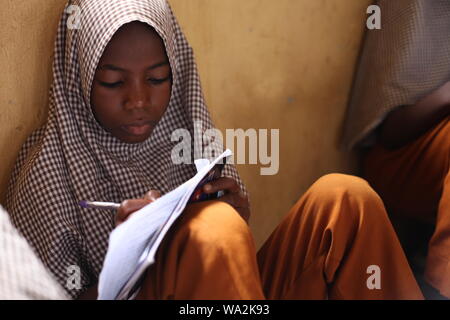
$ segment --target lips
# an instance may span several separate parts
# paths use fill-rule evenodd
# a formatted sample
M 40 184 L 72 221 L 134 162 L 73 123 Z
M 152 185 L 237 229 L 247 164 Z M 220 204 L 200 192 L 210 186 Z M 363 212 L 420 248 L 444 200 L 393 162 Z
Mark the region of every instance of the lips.
M 137 121 L 139 122 L 130 123 L 132 124 L 122 126 L 123 129 L 129 134 L 135 136 L 141 136 L 145 135 L 151 131 L 152 127 L 153 127 L 152 122 L 146 121 Z

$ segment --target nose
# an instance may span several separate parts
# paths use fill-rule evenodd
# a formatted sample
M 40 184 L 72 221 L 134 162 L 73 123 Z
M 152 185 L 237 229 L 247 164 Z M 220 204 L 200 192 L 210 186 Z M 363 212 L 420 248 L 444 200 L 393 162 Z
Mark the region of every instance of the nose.
M 126 100 L 124 105 L 126 110 L 130 111 L 136 109 L 141 109 L 146 107 L 149 103 L 149 95 L 144 85 L 137 83 L 135 83 L 129 87 L 128 92 L 127 90 Z

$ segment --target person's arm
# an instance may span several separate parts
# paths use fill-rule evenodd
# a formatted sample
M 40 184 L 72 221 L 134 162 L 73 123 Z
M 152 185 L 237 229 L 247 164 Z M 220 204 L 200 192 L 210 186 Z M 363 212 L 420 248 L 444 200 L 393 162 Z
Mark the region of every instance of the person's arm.
M 248 225 L 251 213 L 250 210 L 249 198 L 241 189 L 238 182 L 234 179 L 230 177 L 221 177 L 205 185 L 203 189 L 204 193 L 211 194 L 220 191 L 224 191 L 226 194 L 219 198 L 218 200 L 225 202 L 233 206 L 240 215 L 246 222 Z
M 413 105 L 401 107 L 389 114 L 380 127 L 379 138 L 380 143 L 386 148 L 391 149 L 397 149 L 416 139 L 443 119 L 450 115 L 450 81 Z
M 162 195 L 159 191 L 151 190 L 141 199 L 132 199 L 123 201 L 117 212 L 115 216 L 115 228 L 127 220 L 133 213 L 139 210 L 154 201 Z M 96 300 L 98 296 L 98 284 L 93 285 L 95 286 L 90 287 L 77 298 L 77 300 Z

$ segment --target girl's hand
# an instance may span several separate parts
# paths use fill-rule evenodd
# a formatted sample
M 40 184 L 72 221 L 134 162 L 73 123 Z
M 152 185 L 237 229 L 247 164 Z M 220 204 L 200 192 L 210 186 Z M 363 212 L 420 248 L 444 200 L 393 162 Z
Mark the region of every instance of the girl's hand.
M 244 220 L 248 223 L 250 216 L 249 199 L 243 192 L 240 188 L 239 184 L 233 179 L 228 177 L 222 177 L 207 184 L 203 187 L 203 191 L 208 194 L 211 194 L 222 190 L 226 194 L 217 200 L 223 201 L 229 204 L 235 208 Z
M 151 190 L 145 194 L 145 196 L 141 199 L 131 199 L 123 201 L 116 214 L 115 219 L 115 227 L 119 226 L 119 225 L 125 221 L 135 212 L 139 210 L 145 206 L 151 203 L 160 197 L 161 197 L 161 193 L 155 190 Z

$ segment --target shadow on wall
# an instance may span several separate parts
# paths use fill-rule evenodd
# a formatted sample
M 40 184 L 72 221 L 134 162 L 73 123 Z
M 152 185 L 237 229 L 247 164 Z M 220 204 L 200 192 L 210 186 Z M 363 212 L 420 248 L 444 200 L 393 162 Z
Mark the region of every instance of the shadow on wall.
M 2 111 L 0 115 L 0 159 L 2 166 L 0 173 L 0 199 L 4 200 L 5 189 L 18 152 L 25 139 L 35 129 L 44 123 L 47 115 L 48 93 L 52 78 L 51 69 L 53 45 L 60 14 L 65 4 L 66 0 L 47 0 L 43 3 L 39 0 L 16 1 L 12 0 L 2 0 L 2 7 L 0 15 L 0 19 L 3 23 L 0 32 L 2 47 L 0 51 L 0 67 L 2 71 L 0 75 L 0 107 Z

